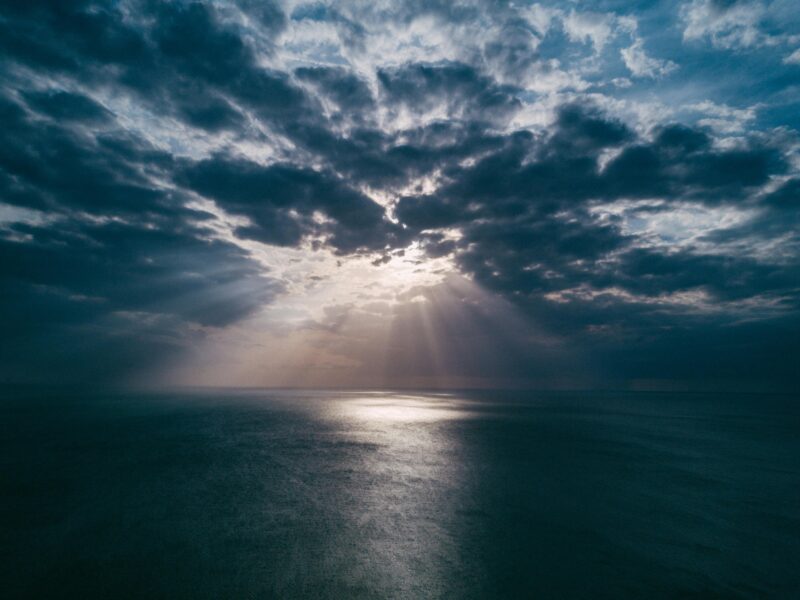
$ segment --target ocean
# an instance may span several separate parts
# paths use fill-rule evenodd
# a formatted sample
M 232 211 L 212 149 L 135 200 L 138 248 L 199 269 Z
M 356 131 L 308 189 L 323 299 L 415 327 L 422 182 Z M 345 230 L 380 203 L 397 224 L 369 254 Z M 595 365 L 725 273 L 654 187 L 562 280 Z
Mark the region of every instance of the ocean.
M 0 571 L 3 598 L 582 598 L 800 598 L 800 402 L 790 396 L 739 394 L 504 392 L 425 392 L 206 390 L 159 393 L 116 393 L 13 389 L 0 396 Z

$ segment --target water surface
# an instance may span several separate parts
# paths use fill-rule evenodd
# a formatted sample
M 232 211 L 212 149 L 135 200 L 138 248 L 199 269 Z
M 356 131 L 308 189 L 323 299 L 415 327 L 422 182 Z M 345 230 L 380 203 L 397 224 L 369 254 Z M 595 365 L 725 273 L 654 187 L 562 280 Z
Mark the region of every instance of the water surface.
M 7 550 L 0 567 L 6 597 L 157 598 L 800 598 L 800 406 L 793 397 L 760 395 L 529 393 L 450 393 L 209 391 L 168 394 L 30 393 L 7 391 L 0 401 L 0 543 Z

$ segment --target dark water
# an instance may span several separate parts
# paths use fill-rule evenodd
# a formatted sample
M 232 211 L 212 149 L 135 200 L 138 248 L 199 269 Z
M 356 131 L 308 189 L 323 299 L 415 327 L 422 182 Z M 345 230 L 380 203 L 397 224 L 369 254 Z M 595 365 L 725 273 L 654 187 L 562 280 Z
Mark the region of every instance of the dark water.
M 409 395 L 377 393 L 224 392 L 165 395 L 55 395 L 5 394 L 0 403 L 0 566 L 3 597 L 80 598 L 653 598 L 800 598 L 800 404 L 791 397 L 730 395 L 554 394 Z

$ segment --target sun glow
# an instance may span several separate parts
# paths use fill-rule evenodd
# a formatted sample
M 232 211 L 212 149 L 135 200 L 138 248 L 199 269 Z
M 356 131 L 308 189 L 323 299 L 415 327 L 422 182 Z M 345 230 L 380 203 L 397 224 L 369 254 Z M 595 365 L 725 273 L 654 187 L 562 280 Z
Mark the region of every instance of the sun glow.
M 397 297 L 416 287 L 426 287 L 440 283 L 455 270 L 452 261 L 448 256 L 435 259 L 426 258 L 422 249 L 416 245 L 381 256 L 339 257 L 332 253 L 321 251 L 309 254 L 296 251 L 264 247 L 258 250 L 265 264 L 271 265 L 270 276 L 278 276 L 286 283 L 287 294 L 270 307 L 270 311 L 290 311 L 302 318 L 320 318 L 324 313 L 326 307 L 345 305 L 359 306 L 377 301 L 394 303 Z
M 343 403 L 342 409 L 349 417 L 360 420 L 377 423 L 388 422 L 430 422 L 448 419 L 463 418 L 470 413 L 463 410 L 463 401 L 459 402 L 444 395 L 435 396 L 428 394 L 424 396 L 383 393 L 372 395 L 363 394 Z

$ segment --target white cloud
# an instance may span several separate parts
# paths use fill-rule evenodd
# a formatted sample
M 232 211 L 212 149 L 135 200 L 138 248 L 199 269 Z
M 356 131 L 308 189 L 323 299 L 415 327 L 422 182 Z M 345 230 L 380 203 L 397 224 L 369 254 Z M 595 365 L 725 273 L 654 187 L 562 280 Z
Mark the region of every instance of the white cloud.
M 784 58 L 783 61 L 784 64 L 795 64 L 800 65 L 800 48 L 799 48 Z
M 694 0 L 681 8 L 681 15 L 686 25 L 683 36 L 688 41 L 708 38 L 714 47 L 727 49 L 746 48 L 776 44 L 778 39 L 761 31 L 760 24 L 765 14 L 765 6 L 759 2 L 738 2 L 726 7 L 714 0 Z
M 704 101 L 687 106 L 689 110 L 703 114 L 705 118 L 699 119 L 698 124 L 708 127 L 721 134 L 726 135 L 734 134 L 743 132 L 748 124 L 755 119 L 758 105 L 745 108 L 734 108 L 724 104 L 719 104 L 709 101 Z
M 639 38 L 635 40 L 631 46 L 621 49 L 620 53 L 626 66 L 633 75 L 637 77 L 648 77 L 653 78 L 663 76 L 677 69 L 678 65 L 672 61 L 653 58 L 647 55 L 644 49 L 643 40 Z
M 565 32 L 571 41 L 585 43 L 590 41 L 594 47 L 596 52 L 600 53 L 610 38 L 614 35 L 613 24 L 613 18 L 609 15 L 594 13 L 576 13 L 574 10 L 562 18 Z
M 535 4 L 520 10 L 520 14 L 540 36 L 546 35 L 553 23 L 553 21 L 561 16 L 561 12 L 557 9 L 549 7 L 545 7 L 540 4 Z

